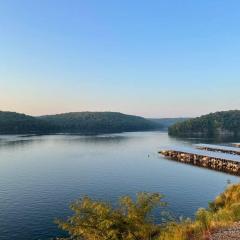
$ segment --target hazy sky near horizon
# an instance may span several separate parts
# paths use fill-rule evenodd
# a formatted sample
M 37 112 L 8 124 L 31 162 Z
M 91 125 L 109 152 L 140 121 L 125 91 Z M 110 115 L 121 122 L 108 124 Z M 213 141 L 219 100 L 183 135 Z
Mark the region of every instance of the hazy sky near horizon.
M 240 0 L 203 0 L 199 1 L 189 0 L 147 0 L 123 0 L 119 1 L 107 0 L 34 0 L 0 0 L 0 110 L 23 112 L 28 114 L 37 115 L 73 111 L 118 111 L 126 113 L 152 117 L 196 116 L 210 112 L 233 109 L 240 109 Z

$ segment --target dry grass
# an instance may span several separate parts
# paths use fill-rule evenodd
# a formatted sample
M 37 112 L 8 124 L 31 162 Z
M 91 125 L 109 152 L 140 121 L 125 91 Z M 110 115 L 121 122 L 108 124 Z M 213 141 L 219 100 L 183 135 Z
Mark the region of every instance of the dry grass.
M 195 220 L 184 220 L 177 223 L 172 222 L 167 224 L 163 229 L 159 238 L 159 240 L 203 240 L 208 239 L 211 232 L 217 229 L 231 225 L 231 224 L 240 220 L 240 184 L 234 184 L 236 185 L 231 185 L 211 203 L 207 209 L 200 209 L 197 211 Z

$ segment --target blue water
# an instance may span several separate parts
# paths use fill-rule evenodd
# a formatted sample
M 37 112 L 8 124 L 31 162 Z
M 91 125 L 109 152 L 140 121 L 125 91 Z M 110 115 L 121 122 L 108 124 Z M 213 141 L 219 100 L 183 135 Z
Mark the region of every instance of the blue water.
M 191 146 L 192 143 L 209 142 L 209 140 L 199 139 L 189 139 L 181 140 L 168 137 L 167 133 L 161 132 L 140 132 L 94 136 L 70 136 L 66 135 L 44 136 L 0 136 L 0 240 L 25 240 L 29 239 L 34 240 L 40 239 L 45 240 L 62 234 L 54 223 L 55 218 L 64 218 L 70 214 L 68 206 L 71 202 L 84 195 L 88 195 L 96 199 L 106 200 L 114 204 L 120 196 L 128 194 L 134 196 L 138 191 L 157 192 L 162 193 L 166 196 L 165 200 L 169 203 L 168 209 L 178 216 L 193 217 L 194 212 L 200 207 L 206 207 L 209 201 L 213 199 L 216 195 L 223 191 L 229 180 L 233 183 L 238 182 L 240 178 L 223 173 L 166 160 L 157 153 L 160 149 L 169 146 Z

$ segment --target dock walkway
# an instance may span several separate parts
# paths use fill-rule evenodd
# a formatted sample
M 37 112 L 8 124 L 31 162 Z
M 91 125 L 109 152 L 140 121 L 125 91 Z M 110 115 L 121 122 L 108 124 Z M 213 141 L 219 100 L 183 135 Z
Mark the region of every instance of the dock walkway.
M 236 155 L 240 155 L 240 148 L 236 147 L 232 147 L 219 145 L 207 144 L 195 144 L 194 146 L 199 149 L 210 151 L 217 152 L 227 153 Z

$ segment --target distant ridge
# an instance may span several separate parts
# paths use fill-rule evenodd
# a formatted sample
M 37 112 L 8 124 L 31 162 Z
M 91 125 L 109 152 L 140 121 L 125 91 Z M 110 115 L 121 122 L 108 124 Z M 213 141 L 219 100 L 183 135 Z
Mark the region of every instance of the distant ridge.
M 145 131 L 159 129 L 160 125 L 144 118 L 132 115 L 129 115 L 117 112 L 75 112 L 35 117 L 27 115 L 14 112 L 6 112 L 0 111 L 0 134 L 26 134 L 33 133 L 40 134 L 63 133 L 88 134 L 109 133 L 113 133 L 135 131 Z
M 211 136 L 223 135 L 236 136 L 240 136 L 240 110 L 231 110 L 229 111 L 224 111 L 212 113 L 195 118 L 179 123 L 177 123 L 169 127 L 168 131 L 169 135 L 176 136 L 194 136 L 198 135 Z
M 177 123 L 179 123 L 187 120 L 191 118 L 181 117 L 177 117 L 179 118 L 152 118 L 148 119 L 162 126 L 163 129 L 169 129 L 167 128 Z

